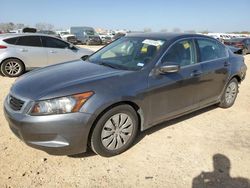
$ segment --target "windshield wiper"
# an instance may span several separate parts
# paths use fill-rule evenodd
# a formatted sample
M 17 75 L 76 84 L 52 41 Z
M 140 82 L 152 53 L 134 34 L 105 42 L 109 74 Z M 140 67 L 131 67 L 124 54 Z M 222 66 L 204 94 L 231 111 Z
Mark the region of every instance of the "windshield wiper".
M 104 62 L 102 62 L 97 64 L 102 65 L 113 68 L 114 69 L 120 69 L 118 67 L 112 64 Z

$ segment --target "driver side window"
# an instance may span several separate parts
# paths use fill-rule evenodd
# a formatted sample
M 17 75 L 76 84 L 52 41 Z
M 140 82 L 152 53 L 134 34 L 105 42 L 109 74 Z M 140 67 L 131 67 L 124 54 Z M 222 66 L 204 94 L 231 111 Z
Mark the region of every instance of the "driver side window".
M 195 53 L 195 49 L 194 44 L 192 40 L 183 40 L 174 44 L 167 52 L 162 59 L 162 63 L 165 65 L 172 64 L 180 65 L 181 67 L 193 64 L 197 63 L 196 62 Z

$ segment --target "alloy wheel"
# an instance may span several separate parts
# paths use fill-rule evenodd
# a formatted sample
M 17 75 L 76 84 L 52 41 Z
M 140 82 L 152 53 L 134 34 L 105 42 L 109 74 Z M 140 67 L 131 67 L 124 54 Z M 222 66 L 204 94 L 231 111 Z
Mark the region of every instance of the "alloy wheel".
M 22 69 L 20 64 L 18 62 L 14 61 L 10 61 L 8 62 L 7 62 L 4 68 L 6 73 L 11 76 L 15 76 L 19 74 Z
M 231 82 L 228 86 L 226 90 L 225 97 L 226 103 L 229 104 L 233 103 L 237 95 L 237 84 L 235 82 Z

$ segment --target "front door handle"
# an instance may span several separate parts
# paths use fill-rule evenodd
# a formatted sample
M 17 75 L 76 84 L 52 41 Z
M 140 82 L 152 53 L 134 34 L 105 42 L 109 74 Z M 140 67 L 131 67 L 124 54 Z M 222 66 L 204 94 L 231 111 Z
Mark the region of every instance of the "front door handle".
M 21 48 L 20 51 L 23 52 L 28 52 L 28 50 L 24 48 Z
M 192 77 L 196 77 L 201 75 L 202 73 L 202 71 L 196 70 L 194 70 L 191 74 Z
M 50 50 L 50 53 L 56 53 L 56 51 L 52 50 Z
M 231 64 L 230 63 L 226 61 L 225 63 L 224 61 L 224 66 L 227 67 Z

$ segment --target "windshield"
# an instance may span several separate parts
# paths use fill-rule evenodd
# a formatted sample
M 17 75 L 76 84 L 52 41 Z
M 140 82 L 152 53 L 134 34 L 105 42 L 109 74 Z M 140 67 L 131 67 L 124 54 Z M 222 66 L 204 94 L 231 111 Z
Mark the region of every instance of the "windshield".
M 153 60 L 159 52 L 163 46 L 165 42 L 164 40 L 156 40 L 141 38 L 124 37 L 116 41 L 105 47 L 96 53 L 89 57 L 88 61 L 94 63 L 112 67 L 112 68 L 128 70 L 140 70 Z

